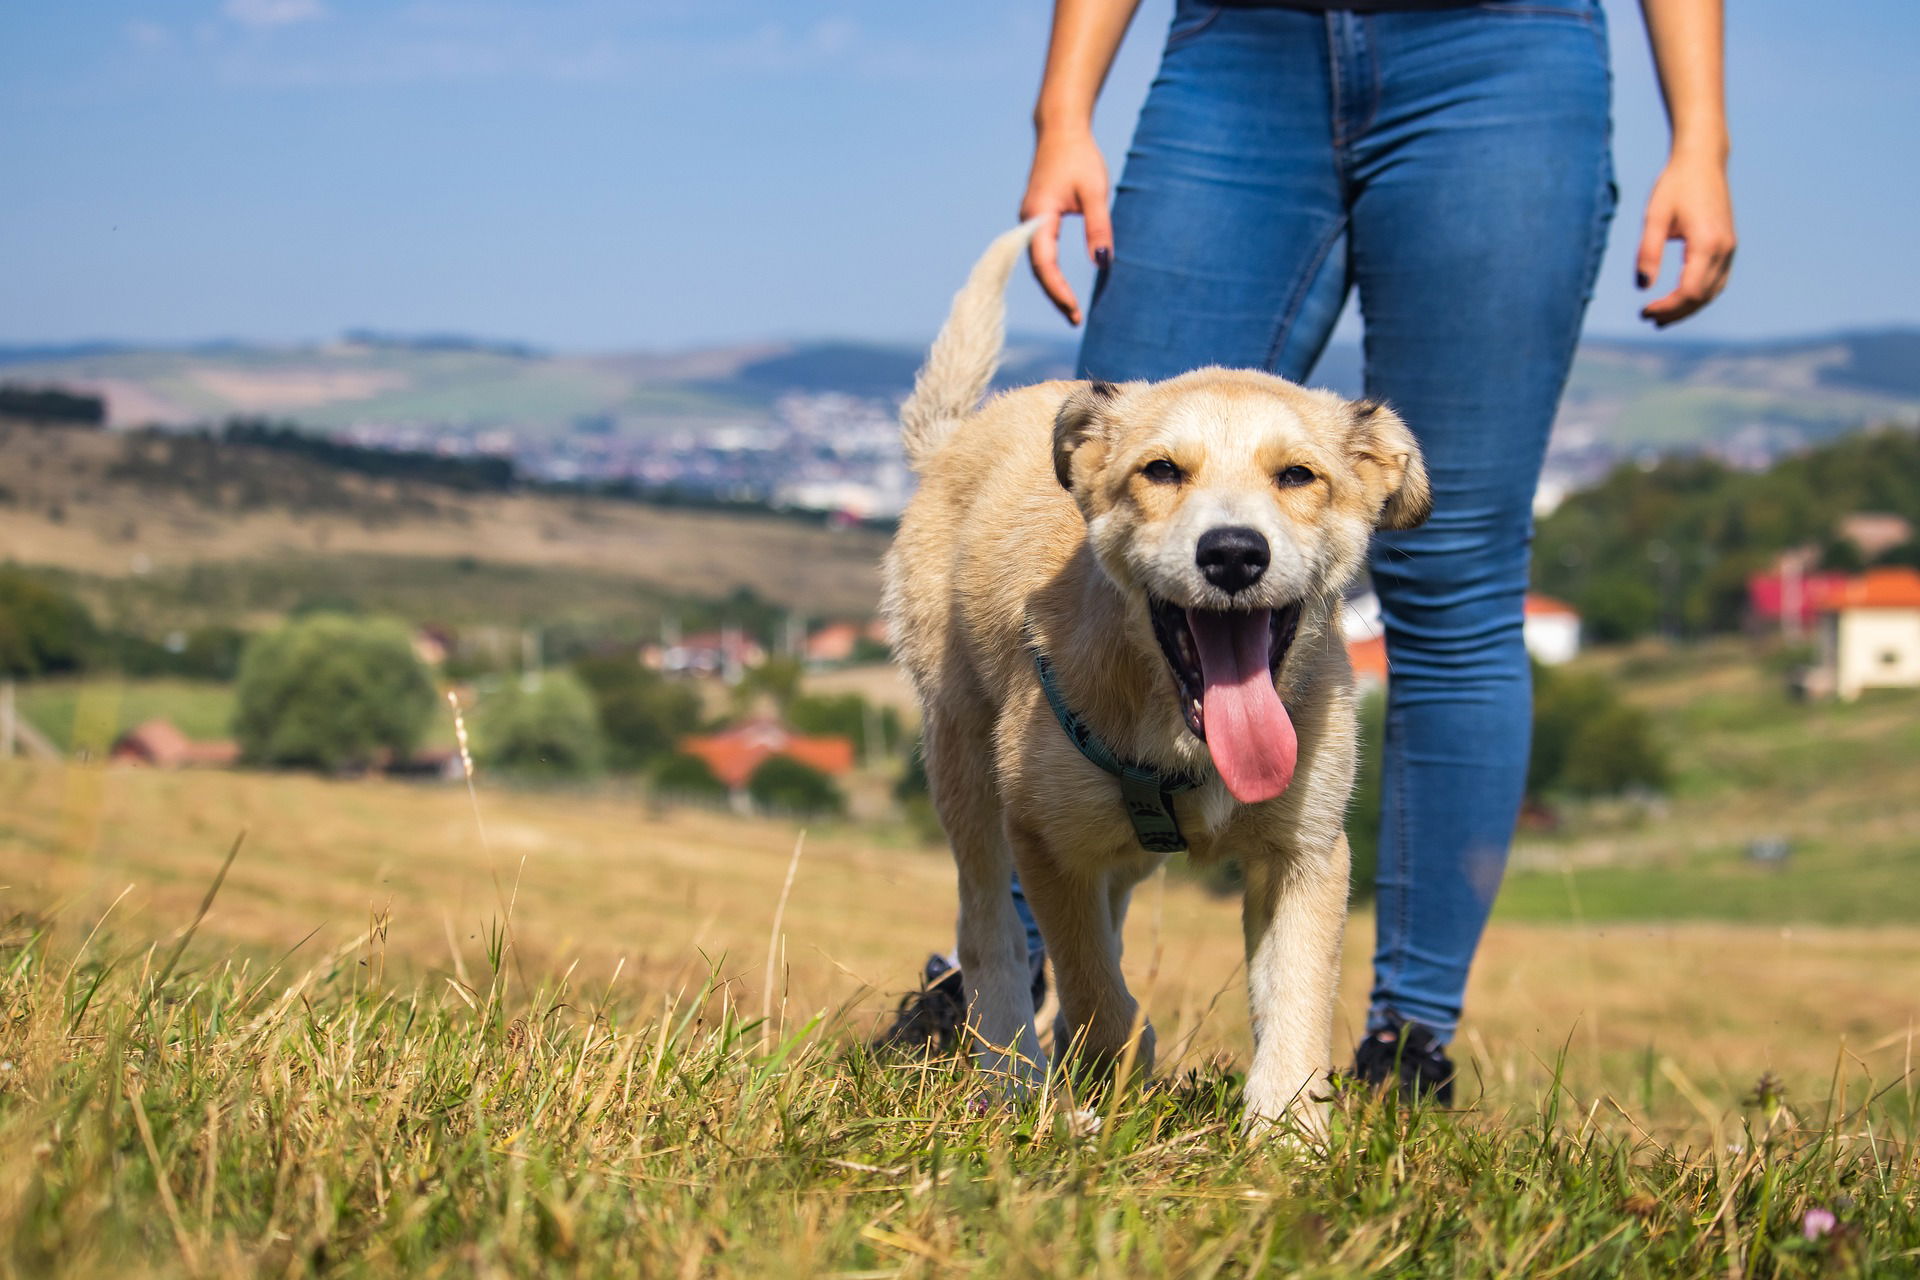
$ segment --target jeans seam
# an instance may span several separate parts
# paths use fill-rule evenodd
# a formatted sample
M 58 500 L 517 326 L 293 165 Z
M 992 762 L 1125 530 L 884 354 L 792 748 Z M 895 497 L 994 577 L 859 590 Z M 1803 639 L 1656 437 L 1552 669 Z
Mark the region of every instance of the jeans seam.
M 1364 32 L 1363 43 L 1370 72 L 1371 92 L 1364 118 L 1356 130 L 1356 138 L 1369 132 L 1378 116 L 1383 99 L 1380 64 L 1377 45 L 1374 39 L 1373 16 L 1365 13 L 1356 13 L 1357 29 Z
M 1334 246 L 1346 229 L 1347 219 L 1343 216 L 1326 236 L 1308 262 L 1306 269 L 1297 280 L 1284 312 L 1275 330 L 1262 366 L 1271 373 L 1281 351 L 1289 337 L 1305 300 Z
M 1392 735 L 1404 748 L 1395 755 L 1395 840 L 1399 862 L 1397 873 L 1403 881 L 1399 894 L 1398 910 L 1396 914 L 1394 944 L 1390 954 L 1394 983 L 1396 987 L 1405 980 L 1405 952 L 1411 925 L 1411 896 L 1412 878 L 1408 870 L 1410 858 L 1406 820 L 1407 788 L 1404 740 L 1406 732 L 1404 716 L 1392 716 L 1389 723 L 1397 721 Z
M 1163 52 L 1172 50 L 1201 35 L 1218 20 L 1222 12 L 1223 6 L 1214 4 L 1206 14 L 1184 26 L 1176 25 L 1170 28 L 1163 48 Z
M 1342 105 L 1342 83 L 1340 65 L 1340 49 L 1336 34 L 1335 24 L 1338 19 L 1337 13 L 1331 10 L 1324 16 L 1324 22 L 1330 78 L 1330 115 L 1332 148 L 1337 152 L 1343 149 L 1346 143 Z

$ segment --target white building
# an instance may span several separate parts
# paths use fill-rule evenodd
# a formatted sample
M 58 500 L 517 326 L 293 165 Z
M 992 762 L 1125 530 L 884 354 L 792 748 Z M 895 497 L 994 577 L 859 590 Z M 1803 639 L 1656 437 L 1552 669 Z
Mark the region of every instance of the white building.
M 1530 594 L 1525 599 L 1524 642 L 1530 655 L 1544 665 L 1556 665 L 1570 661 L 1581 651 L 1581 617 L 1569 604 L 1548 597 Z M 1378 639 L 1383 633 L 1380 605 L 1377 596 L 1370 590 L 1346 600 L 1341 616 L 1342 634 L 1350 648 Z
M 1559 665 L 1570 661 L 1580 653 L 1582 620 L 1578 612 L 1566 603 L 1549 597 L 1530 594 L 1525 599 L 1524 641 L 1529 654 L 1542 665 Z
M 1908 567 L 1874 569 L 1848 583 L 1824 612 L 1821 622 L 1822 673 L 1834 694 L 1850 701 L 1870 687 L 1920 687 L 1920 573 Z

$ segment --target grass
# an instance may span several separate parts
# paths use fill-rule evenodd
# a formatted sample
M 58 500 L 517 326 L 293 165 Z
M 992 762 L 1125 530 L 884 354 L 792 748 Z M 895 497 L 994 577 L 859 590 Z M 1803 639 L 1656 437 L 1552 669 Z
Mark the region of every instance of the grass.
M 639 796 L 454 789 L 249 773 L 184 773 L 0 763 L 0 1064 L 0 1274 L 937 1274 L 1894 1275 L 1920 1272 L 1913 1036 L 1920 929 L 1495 923 L 1471 991 L 1463 1110 L 1406 1114 L 1344 1097 L 1325 1150 L 1250 1141 L 1237 1133 L 1237 1067 L 1248 1048 L 1234 906 L 1175 879 L 1148 885 L 1137 898 L 1126 965 L 1160 1031 L 1164 1062 L 1150 1089 L 979 1107 L 989 1082 L 954 1064 L 882 1068 L 857 1048 L 916 958 L 952 927 L 947 859 L 850 825 L 810 832 L 796 863 L 792 827 L 701 812 L 649 810 Z M 1363 997 L 1370 920 L 1351 927 L 1338 1037 L 1349 1042 Z M 1807 1211 L 1834 1211 L 1839 1233 L 1804 1239 Z M 246 842 L 205 910 L 223 852 L 241 827 Z
M 640 1275 L 1920 1276 L 1920 1096 L 1914 1072 L 1920 937 L 1914 918 L 1916 704 L 1911 697 L 1800 707 L 1730 648 L 1596 656 L 1657 717 L 1681 771 L 1665 805 L 1578 807 L 1559 834 L 1525 839 L 1469 988 L 1461 1109 L 1411 1112 L 1340 1094 L 1330 1140 L 1317 1150 L 1239 1134 L 1237 1069 L 1249 1050 L 1235 905 L 1175 876 L 1136 894 L 1125 967 L 1159 1031 L 1163 1063 L 1145 1090 L 1054 1090 L 1010 1105 L 962 1064 L 881 1065 L 859 1048 L 921 955 L 951 936 L 951 865 L 891 828 L 837 823 L 810 831 L 696 810 L 661 810 L 617 787 L 559 791 L 454 788 L 288 775 L 0 762 L 0 1275 L 636 1274 Z M 1349 928 L 1335 1043 L 1351 1044 L 1364 1003 L 1372 922 L 1361 910 Z M 1751 867 L 1741 842 L 1783 829 L 1797 849 L 1784 871 Z M 127 685 L 118 702 L 204 696 L 190 687 Z
M 116 680 L 95 678 L 28 681 L 17 686 L 19 713 L 63 750 L 70 751 L 79 745 L 100 753 L 125 731 L 154 717 L 169 720 L 191 739 L 208 740 L 229 738 L 232 732 L 233 690 L 231 684 L 170 679 Z
M 1746 641 L 1724 640 L 1689 648 L 1646 647 L 1582 660 L 1616 678 L 1623 693 L 1647 709 L 1676 766 L 1672 794 L 1653 804 L 1611 803 L 1568 807 L 1562 832 L 1521 836 L 1499 906 L 1502 918 L 1518 920 L 1642 920 L 1713 919 L 1782 924 L 1817 922 L 1836 925 L 1908 923 L 1920 914 L 1920 692 L 1884 690 L 1853 703 L 1795 701 Z M 1746 855 L 1753 841 L 1785 839 L 1792 853 L 1784 865 L 1755 864 Z
M 1140 1090 L 1072 1096 L 1066 1087 L 1008 1104 L 963 1065 L 880 1065 L 855 1048 L 838 1013 L 756 1015 L 750 997 L 716 974 L 697 988 L 644 1000 L 613 984 L 549 975 L 516 987 L 504 920 L 489 933 L 490 969 L 416 984 L 389 978 L 378 917 L 356 938 L 303 967 L 189 947 L 190 932 L 142 947 L 95 937 L 76 947 L 41 929 L 11 940 L 0 990 L 5 1081 L 0 1097 L 0 1265 L 11 1274 L 298 1274 L 995 1275 L 1816 1276 L 1909 1274 L 1920 1259 L 1920 1191 L 1912 1143 L 1920 1103 L 1911 1081 L 1863 1081 L 1801 1113 L 1760 1092 L 1745 1115 L 1714 1118 L 1707 1144 L 1680 1149 L 1651 1138 L 1631 1114 L 1551 1084 L 1530 1106 L 1444 1115 L 1342 1095 L 1323 1147 L 1239 1134 L 1235 1076 L 1213 1063 Z M 1810 1240 L 1804 1226 L 1814 1211 L 1835 1214 L 1836 1230 Z
M 667 509 L 631 502 L 538 494 L 469 494 L 342 473 L 317 474 L 309 461 L 271 451 L 224 449 L 232 485 L 186 484 L 162 468 L 146 468 L 138 482 L 122 472 L 142 442 L 116 433 L 0 428 L 0 561 L 30 564 L 103 584 L 89 593 L 113 614 L 124 608 L 137 619 L 234 620 L 234 613 L 347 580 L 388 601 L 422 600 L 453 615 L 511 622 L 548 612 L 632 614 L 630 594 L 646 604 L 667 597 L 717 599 L 742 589 L 820 616 L 862 616 L 876 607 L 884 534 L 866 529 L 834 530 L 792 519 Z M 496 587 L 505 599 L 495 613 L 484 602 Z M 304 498 L 316 503 L 303 511 L 277 506 Z M 257 494 L 258 504 L 241 503 L 242 490 Z

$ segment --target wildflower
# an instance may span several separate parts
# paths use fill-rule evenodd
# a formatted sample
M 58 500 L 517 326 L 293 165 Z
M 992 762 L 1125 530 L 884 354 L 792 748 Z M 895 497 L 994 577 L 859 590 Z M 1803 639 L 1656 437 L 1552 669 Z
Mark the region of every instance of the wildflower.
M 1804 1215 L 1802 1225 L 1803 1236 L 1809 1240 L 1817 1240 L 1831 1233 L 1837 1224 L 1836 1216 L 1830 1211 L 1822 1208 L 1809 1208 Z
M 1084 1108 L 1070 1111 L 1065 1117 L 1067 1130 L 1071 1136 L 1077 1139 L 1089 1138 L 1100 1132 L 1104 1119 L 1091 1109 Z

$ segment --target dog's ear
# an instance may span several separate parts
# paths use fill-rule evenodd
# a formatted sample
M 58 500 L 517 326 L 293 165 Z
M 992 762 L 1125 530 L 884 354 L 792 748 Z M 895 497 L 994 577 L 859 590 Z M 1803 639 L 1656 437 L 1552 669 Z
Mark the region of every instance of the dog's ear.
M 1429 480 L 1417 441 L 1402 419 L 1382 402 L 1369 399 L 1351 403 L 1354 420 L 1349 432 L 1349 454 L 1376 513 L 1376 527 L 1389 530 L 1409 529 L 1424 523 L 1431 511 L 1432 501 Z
M 1053 458 L 1056 477 L 1063 489 L 1073 490 L 1073 466 L 1076 456 L 1088 455 L 1088 450 L 1104 444 L 1107 412 L 1121 393 L 1121 389 L 1112 383 L 1094 380 L 1073 392 L 1062 404 L 1056 416 L 1053 437 Z

